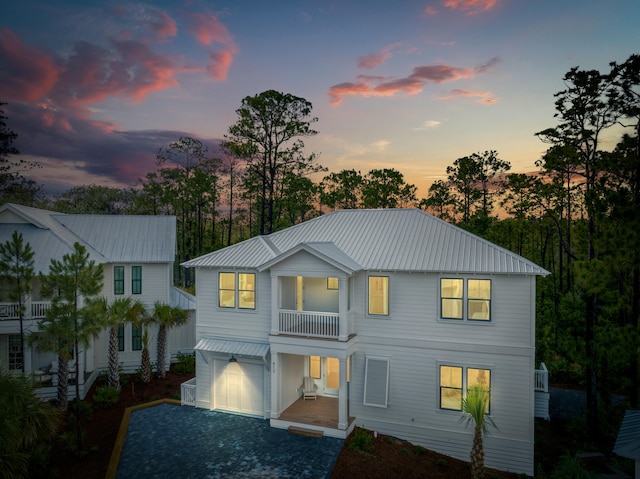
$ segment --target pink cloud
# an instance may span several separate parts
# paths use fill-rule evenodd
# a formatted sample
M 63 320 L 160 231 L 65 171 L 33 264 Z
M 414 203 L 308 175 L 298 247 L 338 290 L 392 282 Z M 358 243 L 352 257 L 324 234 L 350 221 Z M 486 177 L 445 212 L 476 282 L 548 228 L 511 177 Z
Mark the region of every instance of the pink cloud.
M 233 60 L 234 50 L 224 50 L 210 53 L 209 57 L 211 61 L 206 70 L 209 75 L 215 80 L 220 81 L 226 79 L 228 72 Z
M 27 45 L 9 29 L 1 29 L 0 34 L 0 98 L 9 99 L 16 101 L 36 101 L 49 93 L 56 83 L 63 70 L 52 57 L 34 48 Z
M 495 7 L 497 3 L 497 0 L 443 0 L 443 4 L 444 6 L 453 10 L 459 10 L 469 15 L 475 15 L 489 10 Z
M 427 6 L 426 8 L 425 6 L 424 13 L 426 13 L 428 15 L 436 15 L 438 12 L 438 10 L 432 6 Z
M 453 89 L 448 93 L 437 96 L 436 99 L 441 100 L 448 100 L 463 97 L 467 97 L 478 98 L 477 102 L 484 104 L 492 104 L 496 103 L 501 100 L 493 96 L 492 92 L 469 91 L 461 89 Z
M 155 54 L 147 45 L 134 41 L 114 40 L 112 50 L 84 42 L 78 42 L 67 61 L 67 67 L 56 88 L 58 100 L 71 105 L 84 105 L 98 103 L 112 96 L 123 96 L 139 103 L 150 93 L 178 86 L 178 82 L 174 78 L 177 68 L 168 56 Z
M 341 104 L 345 96 L 377 97 L 384 96 L 393 96 L 398 93 L 413 95 L 420 93 L 426 85 L 432 83 L 436 84 L 470 78 L 486 72 L 501 61 L 497 58 L 493 58 L 489 61 L 476 67 L 468 68 L 453 67 L 446 65 L 432 65 L 415 67 L 411 75 L 403 78 L 391 79 L 376 77 L 359 76 L 357 83 L 346 82 L 333 86 L 329 90 L 330 103 L 335 106 Z
M 177 34 L 177 27 L 175 22 L 169 15 L 164 12 L 156 11 L 156 17 L 149 21 L 149 25 L 150 29 L 159 37 L 175 37 Z
M 225 25 L 221 23 L 215 15 L 203 13 L 189 15 L 189 19 L 190 23 L 189 32 L 193 34 L 201 45 L 208 46 L 215 42 L 226 44 L 232 43 L 232 38 Z
M 400 46 L 402 43 L 395 43 L 385 47 L 379 51 L 375 53 L 365 56 L 359 58 L 357 64 L 358 68 L 365 69 L 372 69 L 383 63 L 390 58 L 391 58 L 393 50 Z

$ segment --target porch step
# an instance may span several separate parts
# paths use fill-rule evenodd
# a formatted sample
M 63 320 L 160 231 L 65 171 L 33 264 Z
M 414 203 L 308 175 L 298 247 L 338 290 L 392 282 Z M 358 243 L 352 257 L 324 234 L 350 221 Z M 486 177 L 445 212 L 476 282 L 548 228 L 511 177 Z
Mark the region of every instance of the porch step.
M 289 433 L 301 435 L 306 436 L 320 438 L 324 436 L 324 432 L 320 430 L 309 429 L 295 426 L 289 426 L 287 430 Z

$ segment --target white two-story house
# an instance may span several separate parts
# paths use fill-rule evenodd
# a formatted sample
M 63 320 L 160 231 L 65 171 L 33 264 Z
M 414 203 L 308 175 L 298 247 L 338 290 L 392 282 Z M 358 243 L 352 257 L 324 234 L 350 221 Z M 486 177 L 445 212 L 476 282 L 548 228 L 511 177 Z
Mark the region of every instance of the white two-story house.
M 534 475 L 534 401 L 536 277 L 548 272 L 522 257 L 416 209 L 339 210 L 267 236 L 256 237 L 183 263 L 196 271 L 196 375 L 194 404 L 198 407 L 251 415 L 268 419 L 274 428 L 300 427 L 343 439 L 357 426 L 397 437 L 462 460 L 468 459 L 474 433 L 460 422 L 463 395 L 468 387 L 479 383 L 491 389 L 489 413 L 498 427 L 485 440 L 486 464 L 490 467 Z M 312 378 L 315 387 L 307 400 L 301 393 L 305 376 Z
M 173 305 L 192 311 L 188 324 L 169 330 L 166 364 L 178 352 L 193 351 L 195 336 L 195 298 L 173 286 L 173 270 L 176 242 L 176 218 L 171 216 L 81 215 L 65 214 L 12 204 L 5 204 L 0 207 L 0 244 L 10 241 L 14 231 L 19 232 L 34 252 L 34 268 L 35 274 L 30 295 L 26 298 L 23 324 L 25 335 L 38 334 L 40 320 L 44 318 L 50 302 L 40 296 L 39 273 L 48 274 L 52 258 L 61 261 L 64 255 L 73 253 L 76 241 L 85 247 L 91 260 L 103 265 L 104 279 L 102 295 L 109 300 L 128 296 L 141 301 L 150 313 L 156 301 Z M 57 356 L 53 353 L 40 350 L 36 342 L 33 346 L 25 345 L 24 357 L 20 345 L 20 327 L 16 304 L 8 301 L 9 284 L 0 284 L 0 367 L 21 370 L 23 362 L 27 373 L 32 373 L 41 386 L 37 393 L 44 398 L 55 398 Z M 93 340 L 91 347 L 79 353 L 80 373 L 79 380 L 82 400 L 98 373 L 107 368 L 108 334 L 106 330 Z M 142 345 L 141 330 L 127 323 L 119 328 L 119 360 L 125 372 L 133 372 L 140 367 Z M 156 358 L 156 326 L 150 329 L 150 353 L 153 362 Z M 75 395 L 75 386 L 69 385 L 69 396 Z

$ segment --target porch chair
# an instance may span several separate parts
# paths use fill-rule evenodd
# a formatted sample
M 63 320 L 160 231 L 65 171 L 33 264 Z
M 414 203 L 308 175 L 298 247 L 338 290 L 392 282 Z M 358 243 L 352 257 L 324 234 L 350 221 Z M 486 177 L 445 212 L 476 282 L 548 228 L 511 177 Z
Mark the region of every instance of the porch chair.
M 311 399 L 315 400 L 317 396 L 316 392 L 317 390 L 317 386 L 315 383 L 313 378 L 309 377 L 303 377 L 303 383 L 298 389 L 299 392 L 302 392 L 304 400 Z

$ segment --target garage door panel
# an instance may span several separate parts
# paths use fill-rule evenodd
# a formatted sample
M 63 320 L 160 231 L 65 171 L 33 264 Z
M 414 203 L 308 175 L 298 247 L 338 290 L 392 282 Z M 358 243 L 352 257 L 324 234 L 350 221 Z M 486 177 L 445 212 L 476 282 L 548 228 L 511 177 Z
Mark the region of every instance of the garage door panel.
M 236 362 L 232 363 L 222 360 L 216 360 L 213 365 L 214 371 L 214 389 L 213 393 L 214 401 L 214 408 L 253 415 L 263 415 L 264 393 L 264 365 L 258 364 Z

